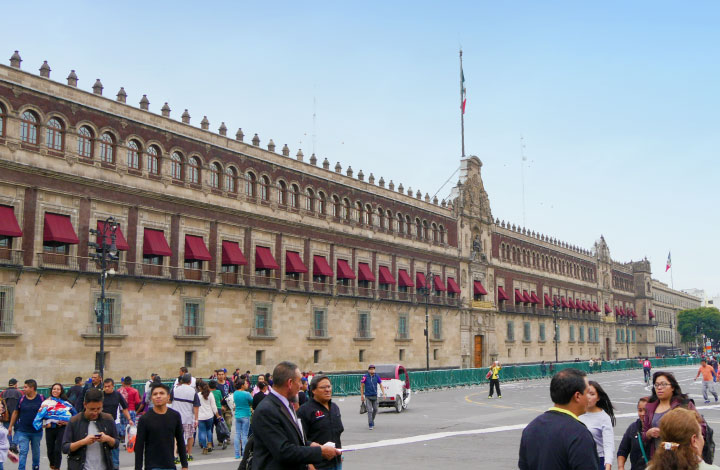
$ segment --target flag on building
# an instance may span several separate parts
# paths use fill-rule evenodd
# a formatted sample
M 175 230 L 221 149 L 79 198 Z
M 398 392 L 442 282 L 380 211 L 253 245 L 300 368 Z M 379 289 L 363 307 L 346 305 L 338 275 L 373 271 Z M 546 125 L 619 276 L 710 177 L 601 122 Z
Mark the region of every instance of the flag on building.
M 462 114 L 465 114 L 466 104 L 466 91 L 465 84 L 464 73 L 461 66 L 461 90 L 462 102 L 461 104 Z
M 669 252 L 667 261 L 666 266 L 666 273 L 670 268 L 671 270 L 671 253 Z

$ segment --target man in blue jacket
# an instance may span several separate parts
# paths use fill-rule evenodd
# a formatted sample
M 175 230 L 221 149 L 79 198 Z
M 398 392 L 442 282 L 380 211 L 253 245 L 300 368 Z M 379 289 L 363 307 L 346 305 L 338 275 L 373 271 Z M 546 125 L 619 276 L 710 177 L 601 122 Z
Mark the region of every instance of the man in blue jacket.
M 531 422 L 523 431 L 520 446 L 518 466 L 520 470 L 597 470 L 597 455 L 595 443 L 592 434 L 577 417 L 585 412 L 588 400 L 585 394 L 588 384 L 586 374 L 579 370 L 570 368 L 560 371 L 552 377 L 550 388 L 550 393 L 554 406 Z
M 371 364 L 368 368 L 368 372 L 361 378 L 361 402 L 366 403 L 369 429 L 374 430 L 374 422 L 378 409 L 378 389 L 379 389 L 384 399 L 386 396 L 384 390 L 381 384 L 383 380 L 375 374 L 375 366 Z

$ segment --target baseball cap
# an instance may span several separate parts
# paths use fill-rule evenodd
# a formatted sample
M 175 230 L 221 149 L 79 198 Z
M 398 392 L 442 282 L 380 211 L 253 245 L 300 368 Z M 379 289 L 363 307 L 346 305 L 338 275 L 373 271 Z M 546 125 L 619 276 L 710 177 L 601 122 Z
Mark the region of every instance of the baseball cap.
M 370 368 L 374 369 L 375 367 L 375 365 L 371 364 L 368 366 L 368 369 L 372 369 Z
M 12 385 L 16 385 L 18 382 L 18 380 L 14 378 L 11 378 L 8 383 L 8 384 L 12 386 Z

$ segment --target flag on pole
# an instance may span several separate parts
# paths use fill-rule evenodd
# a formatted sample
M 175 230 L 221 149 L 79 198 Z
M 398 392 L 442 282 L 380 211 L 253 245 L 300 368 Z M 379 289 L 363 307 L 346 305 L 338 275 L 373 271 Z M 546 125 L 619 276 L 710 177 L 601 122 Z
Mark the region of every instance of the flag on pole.
M 464 73 L 461 66 L 461 84 L 462 102 L 461 104 L 462 114 L 465 114 L 466 102 L 466 91 L 465 84 Z
M 666 272 L 671 269 L 671 253 L 669 252 L 667 261 L 666 266 Z

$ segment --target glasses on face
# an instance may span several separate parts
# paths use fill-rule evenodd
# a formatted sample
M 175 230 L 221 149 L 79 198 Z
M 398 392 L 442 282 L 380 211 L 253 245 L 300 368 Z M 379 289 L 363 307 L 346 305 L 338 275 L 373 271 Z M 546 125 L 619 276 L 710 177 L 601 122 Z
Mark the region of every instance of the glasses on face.
M 660 389 L 665 388 L 670 386 L 670 384 L 666 382 L 658 382 L 660 383 L 655 383 L 654 386 L 655 389 Z

